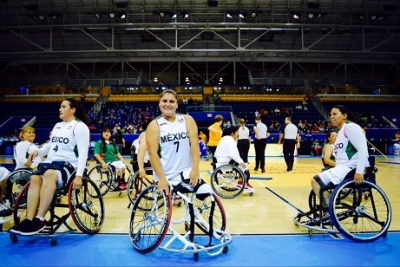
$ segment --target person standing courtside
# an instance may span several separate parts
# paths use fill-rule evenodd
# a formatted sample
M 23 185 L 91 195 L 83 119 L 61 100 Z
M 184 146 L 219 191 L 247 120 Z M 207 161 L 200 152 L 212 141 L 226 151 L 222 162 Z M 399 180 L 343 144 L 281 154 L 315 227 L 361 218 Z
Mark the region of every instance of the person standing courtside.
M 287 172 L 294 172 L 293 168 L 294 160 L 294 154 L 295 148 L 297 145 L 297 150 L 300 146 L 300 137 L 298 132 L 298 128 L 292 122 L 290 117 L 286 117 L 285 120 L 285 125 L 282 130 L 280 134 L 278 144 L 282 144 L 283 142 L 283 153 L 285 161 L 287 168 Z
M 251 141 L 250 132 L 248 128 L 245 124 L 245 120 L 244 119 L 240 119 L 239 124 L 240 122 L 240 126 L 238 130 L 238 141 L 237 145 L 239 152 L 240 156 L 245 163 L 248 163 L 248 153 L 250 146 Z
M 256 117 L 255 120 L 256 125 L 252 126 L 255 133 L 254 145 L 256 157 L 255 162 L 255 167 L 254 171 L 258 171 L 259 166 L 263 174 L 265 171 L 265 157 L 266 139 L 268 136 L 267 130 L 267 126 L 261 121 L 261 117 Z
M 223 122 L 223 116 L 221 115 L 216 115 L 214 121 L 214 123 L 210 126 L 208 128 L 209 132 L 209 136 L 208 147 L 213 156 L 214 154 L 216 149 L 219 141 L 222 137 L 222 133 L 223 133 L 221 126 Z

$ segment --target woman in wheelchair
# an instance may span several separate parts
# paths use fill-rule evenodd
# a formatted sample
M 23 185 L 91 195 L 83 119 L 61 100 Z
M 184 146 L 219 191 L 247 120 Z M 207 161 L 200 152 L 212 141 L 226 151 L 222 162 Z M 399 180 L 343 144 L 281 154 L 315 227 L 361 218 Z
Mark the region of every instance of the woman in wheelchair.
M 67 170 L 64 178 L 62 172 L 53 168 L 40 168 L 43 166 L 56 165 L 51 163 L 56 161 L 67 162 L 76 170 L 73 185 L 76 190 L 82 188 L 82 177 L 86 167 L 90 137 L 90 132 L 87 125 L 88 119 L 82 105 L 74 99 L 69 98 L 62 101 L 59 110 L 59 116 L 62 121 L 56 124 L 53 128 L 49 144 L 33 152 L 29 156 L 29 160 L 39 156 L 47 155 L 46 162 L 51 164 L 39 164 L 38 171 L 33 173 L 30 180 L 30 186 L 28 191 L 27 208 L 27 217 L 9 231 L 23 235 L 32 235 L 38 233 L 46 227 L 46 223 L 45 216 L 51 204 L 57 189 L 62 187 L 70 177 L 71 173 Z
M 35 169 L 42 160 L 40 156 L 37 156 L 30 161 L 28 155 L 39 148 L 33 143 L 36 137 L 34 128 L 30 126 L 27 127 L 24 127 L 20 133 L 19 137 L 20 137 L 21 141 L 16 144 L 15 155 L 16 169 L 26 168 Z
M 337 131 L 333 130 L 329 130 L 327 133 L 327 142 L 324 146 L 322 150 L 322 160 L 324 168 L 324 170 L 327 169 L 331 168 L 336 166 L 335 157 L 333 153 L 334 149 L 334 145 L 336 140 L 337 135 Z
M 170 185 L 177 186 L 185 180 L 185 187 L 189 186 L 193 190 L 194 188 L 198 189 L 196 193 L 201 192 L 208 195 L 212 193 L 211 187 L 201 179 L 199 171 L 200 153 L 198 143 L 198 128 L 193 118 L 188 115 L 177 114 L 176 111 L 178 107 L 178 98 L 175 92 L 171 90 L 164 90 L 161 95 L 159 106 L 162 115 L 155 119 L 148 125 L 146 133 L 146 143 L 148 150 L 151 164 L 154 171 L 153 177 L 155 181 L 158 181 L 158 191 L 168 193 L 170 189 Z
M 101 139 L 95 143 L 94 154 L 99 163 L 101 163 L 104 170 L 108 170 L 108 164 L 113 166 L 117 172 L 117 180 L 114 182 L 118 183 L 114 186 L 114 191 L 118 191 L 125 190 L 127 185 L 125 178 L 125 174 L 126 166 L 124 162 L 123 158 L 118 150 L 118 149 L 111 134 L 111 130 L 107 127 L 102 130 Z
M 231 126 L 223 131 L 222 139 L 219 141 L 214 157 L 216 162 L 216 168 L 222 165 L 227 164 L 236 165 L 242 170 L 246 177 L 246 186 L 249 188 L 253 188 L 249 183 L 250 176 L 250 172 L 248 171 L 248 167 L 247 165 L 240 156 L 239 151 L 237 147 L 238 131 L 238 126 Z
M 342 105 L 338 105 L 332 108 L 330 117 L 332 125 L 337 127 L 339 131 L 334 145 L 333 154 L 335 158 L 336 165 L 332 168 L 328 169 L 313 177 L 311 184 L 316 196 L 320 197 L 322 190 L 323 194 L 320 200 L 324 213 L 322 217 L 329 217 L 329 213 L 327 211 L 329 200 L 329 193 L 323 189 L 330 183 L 337 185 L 355 168 L 354 181 L 355 184 L 362 184 L 363 182 L 365 168 L 369 166 L 367 142 L 360 126 L 353 122 L 357 120 L 351 110 Z
M 22 140 L 16 144 L 16 148 L 14 152 L 14 160 L 16 164 L 14 172 L 10 173 L 6 168 L 1 167 L 0 174 L 0 217 L 6 217 L 12 215 L 11 205 L 12 200 L 11 199 L 13 194 L 12 190 L 14 180 L 24 180 L 23 186 L 29 180 L 31 171 L 36 168 L 41 161 L 41 157 L 37 157 L 30 161 L 28 155 L 35 150 L 37 150 L 37 146 L 33 143 L 35 138 L 35 129 L 30 126 L 23 128 L 20 133 L 18 137 Z M 28 170 L 16 173 L 15 171 L 19 169 L 23 169 Z M 13 181 L 9 181 L 8 179 L 13 180 Z M 0 218 L 0 223 L 2 221 Z

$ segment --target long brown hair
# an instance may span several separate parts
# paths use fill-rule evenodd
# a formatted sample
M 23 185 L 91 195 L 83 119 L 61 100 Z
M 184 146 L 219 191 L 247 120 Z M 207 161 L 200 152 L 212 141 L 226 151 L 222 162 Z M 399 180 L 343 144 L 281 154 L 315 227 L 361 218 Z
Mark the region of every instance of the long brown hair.
M 75 108 L 75 112 L 74 116 L 86 124 L 88 124 L 90 120 L 89 119 L 83 106 L 83 105 L 76 100 L 72 98 L 67 98 L 63 100 L 70 102 L 70 109 Z

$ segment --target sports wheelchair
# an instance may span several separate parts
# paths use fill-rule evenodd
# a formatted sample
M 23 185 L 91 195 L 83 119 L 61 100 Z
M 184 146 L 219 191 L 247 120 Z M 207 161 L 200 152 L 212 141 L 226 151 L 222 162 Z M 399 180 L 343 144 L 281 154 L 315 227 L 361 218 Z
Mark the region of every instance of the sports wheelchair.
M 246 174 L 241 168 L 239 168 L 238 164 L 232 160 L 229 164 L 224 164 L 216 168 L 217 159 L 213 158 L 213 162 L 211 164 L 213 168 L 213 171 L 206 171 L 210 177 L 210 183 L 213 190 L 219 197 L 227 199 L 232 199 L 243 193 L 248 193 L 251 197 L 255 191 L 255 189 L 247 185 L 247 175 L 250 176 L 250 173 Z
M 9 203 L 11 209 L 13 209 L 16 200 L 18 195 L 23 187 L 28 183 L 32 172 L 32 168 L 20 168 L 9 173 L 6 178 L 6 187 L 3 199 L 4 200 Z M 11 213 L 10 216 L 5 216 L 7 217 L 0 218 L 0 225 L 2 225 L 3 230 L 9 229 L 13 224 L 13 217 Z
M 171 194 L 159 193 L 157 190 L 157 185 L 151 185 L 143 190 L 135 202 L 131 214 L 129 228 L 129 235 L 134 248 L 139 252 L 143 254 L 149 253 L 159 247 L 166 235 L 168 231 L 172 234 L 172 238 L 159 248 L 167 251 L 183 253 L 193 253 L 195 262 L 199 257 L 199 252 L 206 252 L 211 256 L 215 256 L 221 253 L 227 253 L 228 249 L 227 245 L 232 241 L 231 235 L 226 232 L 226 216 L 222 204 L 216 195 L 212 194 L 200 199 L 195 193 L 178 187 L 171 187 L 172 199 Z M 177 196 L 181 197 L 185 207 L 184 214 L 180 219 L 172 220 L 172 205 L 173 199 Z M 194 241 L 195 225 L 204 233 L 208 236 L 208 244 L 202 245 Z M 184 223 L 186 233 L 182 235 L 172 227 L 172 225 Z M 213 244 L 214 240 L 218 244 Z M 181 246 L 175 244 L 179 242 Z
M 387 236 L 387 232 L 391 222 L 392 216 L 391 206 L 388 198 L 382 189 L 376 183 L 376 178 L 375 157 L 369 156 L 370 167 L 366 168 L 366 172 L 364 176 L 364 183 L 359 185 L 354 183 L 353 179 L 355 170 L 351 171 L 342 182 L 337 185 L 330 184 L 321 190 L 319 198 L 321 200 L 325 191 L 330 194 L 329 207 L 328 205 L 329 216 L 323 216 L 324 211 L 321 203 L 317 204 L 316 196 L 313 190 L 310 191 L 308 203 L 311 211 L 304 213 L 299 213 L 294 219 L 295 224 L 307 228 L 310 236 L 314 230 L 330 234 L 340 234 L 352 240 L 360 242 L 370 242 Z
M 83 186 L 79 189 L 73 189 L 73 180 L 75 176 L 75 171 L 72 165 L 63 161 L 55 161 L 51 163 L 41 163 L 38 168 L 41 173 L 48 169 L 53 169 L 61 171 L 64 183 L 62 187 L 56 191 L 49 209 L 49 218 L 47 221 L 45 229 L 34 235 L 37 236 L 48 237 L 51 245 L 53 246 L 57 245 L 57 241 L 54 237 L 61 234 L 69 233 L 75 231 L 69 224 L 67 220 L 70 216 L 79 230 L 86 234 L 92 235 L 98 232 L 103 225 L 105 213 L 105 208 L 102 196 L 96 184 L 86 175 L 86 169 L 82 178 Z M 28 192 L 30 185 L 29 181 L 22 189 L 15 202 L 14 209 L 14 221 L 16 225 L 27 217 L 27 206 Z M 64 215 L 60 216 L 55 213 L 56 208 L 67 208 L 68 212 Z M 10 232 L 10 238 L 13 243 L 17 243 L 19 234 Z M 63 224 L 69 231 L 57 232 Z M 64 169 L 68 169 L 71 174 L 68 178 Z M 65 204 L 64 197 L 68 197 Z
M 117 171 L 115 167 L 109 163 L 107 169 L 103 169 L 102 164 L 98 163 L 92 168 L 88 172 L 88 177 L 93 181 L 94 181 L 99 189 L 102 196 L 106 195 L 109 192 L 116 192 L 120 195 L 122 194 L 122 190 L 116 190 L 119 186 L 117 179 Z M 125 175 L 125 179 L 129 179 L 133 176 L 133 172 L 130 166 L 126 165 Z
M 127 193 L 129 201 L 128 208 L 135 203 L 136 200 L 142 191 L 147 187 L 155 183 L 152 177 L 153 173 L 153 169 L 150 167 L 145 167 L 144 169 L 146 173 L 146 178 L 144 178 L 140 177 L 139 171 L 136 171 L 133 175 L 129 177 L 127 184 Z

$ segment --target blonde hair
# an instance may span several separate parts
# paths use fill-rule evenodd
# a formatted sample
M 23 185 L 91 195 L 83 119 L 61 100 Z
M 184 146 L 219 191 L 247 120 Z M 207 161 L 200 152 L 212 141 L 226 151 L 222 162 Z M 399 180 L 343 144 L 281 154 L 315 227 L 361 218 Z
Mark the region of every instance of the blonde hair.
M 29 126 L 25 127 L 21 130 L 21 131 L 19 135 L 19 137 L 22 141 L 24 139 L 23 136 L 26 132 L 30 131 L 34 133 L 35 133 L 35 129 L 33 127 Z
M 243 130 L 244 130 L 245 122 L 245 121 L 243 118 L 239 120 L 240 125 L 241 125 Z

